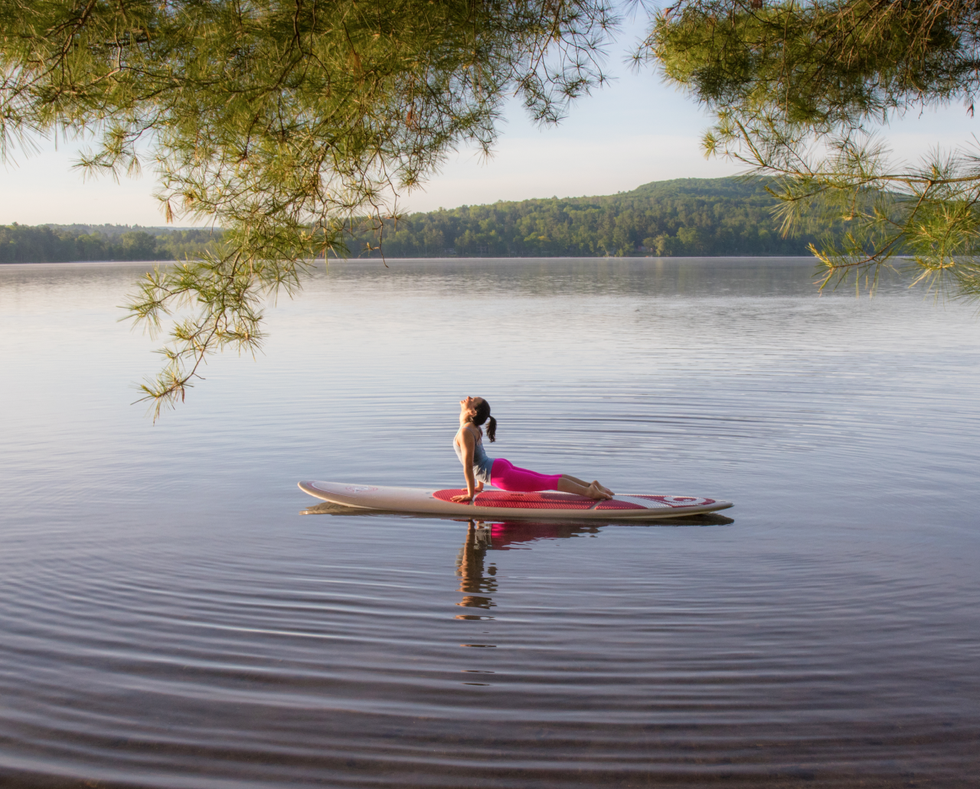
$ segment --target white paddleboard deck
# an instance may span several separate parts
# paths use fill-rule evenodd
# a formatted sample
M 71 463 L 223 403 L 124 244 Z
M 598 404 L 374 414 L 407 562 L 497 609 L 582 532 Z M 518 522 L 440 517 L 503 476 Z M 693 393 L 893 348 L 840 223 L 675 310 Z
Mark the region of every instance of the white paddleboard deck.
M 492 519 L 545 519 L 549 518 L 595 520 L 656 520 L 717 511 L 734 506 L 731 502 L 701 497 L 647 494 L 619 494 L 607 501 L 597 501 L 577 495 L 558 492 L 516 493 L 489 489 L 477 495 L 472 504 L 451 501 L 453 496 L 466 493 L 466 489 L 446 489 L 432 490 L 404 487 L 390 487 L 319 481 L 302 481 L 297 484 L 305 492 L 321 500 L 360 509 L 461 518 Z

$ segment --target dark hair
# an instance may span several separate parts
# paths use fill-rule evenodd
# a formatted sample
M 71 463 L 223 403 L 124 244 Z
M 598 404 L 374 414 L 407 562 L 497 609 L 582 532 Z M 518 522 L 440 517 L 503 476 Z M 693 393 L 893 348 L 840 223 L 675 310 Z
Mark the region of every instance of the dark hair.
M 472 420 L 474 426 L 480 426 L 487 422 L 487 427 L 486 434 L 491 443 L 495 441 L 496 425 L 496 419 L 490 415 L 490 408 L 489 404 L 485 399 L 481 399 L 480 403 L 476 407 L 476 412 Z

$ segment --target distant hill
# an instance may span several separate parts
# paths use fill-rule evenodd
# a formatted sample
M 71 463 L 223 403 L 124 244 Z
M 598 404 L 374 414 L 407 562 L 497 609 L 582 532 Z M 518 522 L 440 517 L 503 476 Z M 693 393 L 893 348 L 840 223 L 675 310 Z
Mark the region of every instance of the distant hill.
M 810 237 L 782 238 L 771 213 L 776 201 L 765 189 L 768 178 L 723 178 L 719 179 L 682 179 L 649 183 L 629 192 L 606 196 L 538 199 L 473 206 L 413 214 L 385 227 L 383 253 L 390 257 L 475 256 L 552 256 L 807 255 L 807 243 L 816 240 Z M 348 247 L 354 255 L 377 243 L 376 234 L 367 227 L 352 231 Z
M 805 255 L 812 236 L 782 238 L 771 213 L 776 200 L 764 190 L 769 180 L 760 178 L 723 178 L 719 179 L 682 179 L 649 183 L 631 191 L 607 196 L 536 199 L 417 213 L 386 223 L 382 240 L 384 254 L 389 257 L 502 256 L 652 256 Z M 194 258 L 221 237 L 221 230 L 150 228 L 109 225 L 50 225 L 33 227 L 16 225 L 0 226 L 0 263 L 117 260 L 158 260 Z M 370 222 L 354 223 L 346 240 L 351 255 L 378 256 L 378 237 Z

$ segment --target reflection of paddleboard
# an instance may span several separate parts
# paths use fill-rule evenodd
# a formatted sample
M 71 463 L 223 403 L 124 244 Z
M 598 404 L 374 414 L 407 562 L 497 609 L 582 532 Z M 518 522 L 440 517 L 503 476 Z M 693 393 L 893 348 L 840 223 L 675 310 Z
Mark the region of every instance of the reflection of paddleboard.
M 415 488 L 375 486 L 316 481 L 303 481 L 298 484 L 302 490 L 319 499 L 355 508 L 440 516 L 489 519 L 538 519 L 559 518 L 563 520 L 656 520 L 716 511 L 733 506 L 731 502 L 700 497 L 641 494 L 621 494 L 608 501 L 596 501 L 585 497 L 558 492 L 516 493 L 488 489 L 475 497 L 473 504 L 453 502 L 452 496 L 466 493 L 465 489 L 428 490 Z

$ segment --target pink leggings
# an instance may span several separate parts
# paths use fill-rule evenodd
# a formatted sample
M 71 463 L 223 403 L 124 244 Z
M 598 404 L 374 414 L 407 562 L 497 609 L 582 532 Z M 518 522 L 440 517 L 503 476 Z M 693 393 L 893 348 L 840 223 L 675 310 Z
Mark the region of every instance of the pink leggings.
M 520 468 L 515 466 L 505 459 L 494 459 L 491 471 L 491 485 L 506 491 L 519 492 L 527 492 L 555 490 L 562 475 L 544 475 L 533 471 Z

